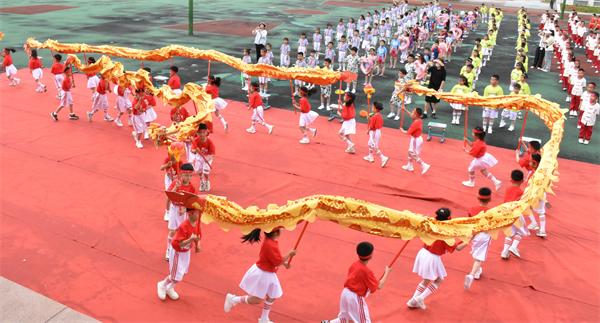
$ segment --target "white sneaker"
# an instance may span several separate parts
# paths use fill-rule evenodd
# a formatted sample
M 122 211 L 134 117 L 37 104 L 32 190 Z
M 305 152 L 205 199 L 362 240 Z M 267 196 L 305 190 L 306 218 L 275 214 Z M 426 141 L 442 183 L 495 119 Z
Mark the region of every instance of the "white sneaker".
M 177 300 L 179 299 L 179 295 L 178 294 L 174 289 L 175 288 L 171 288 L 167 290 L 166 293 L 169 298 L 173 300 Z
M 394 117 L 396 114 L 392 112 L 391 112 L 385 117 L 389 119 L 390 119 Z
M 473 275 L 473 278 L 477 280 L 480 279 L 482 273 L 483 271 L 481 266 L 478 271 Z
M 205 183 L 205 191 L 208 191 L 206 192 L 210 191 L 211 187 L 210 181 L 207 180 Z
M 475 278 L 471 275 L 466 275 L 464 281 L 464 289 L 469 290 L 471 286 L 474 279 Z
M 418 308 L 419 306 L 417 302 L 414 298 L 412 298 L 405 304 L 410 308 Z
M 511 246 L 509 249 L 510 253 L 511 253 L 515 256 L 519 258 L 520 258 L 520 254 L 517 247 Z
M 253 127 L 249 127 L 251 128 L 246 129 L 247 132 L 252 134 L 256 133 L 256 129 Z
M 273 125 L 269 125 L 267 126 L 268 128 L 268 134 L 272 134 L 274 127 Z
M 400 116 L 398 115 L 397 114 L 394 118 L 395 122 L 396 121 L 400 120 Z
M 157 283 L 157 294 L 159 299 L 161 300 L 165 300 L 166 298 L 166 289 L 164 286 L 162 281 L 161 281 Z
M 386 166 L 387 162 L 389 161 L 389 157 L 385 156 L 384 155 L 381 159 L 381 166 L 382 168 Z
M 90 123 L 92 121 L 93 113 L 91 112 L 87 112 L 87 118 Z
M 514 125 L 511 124 L 508 129 L 508 131 L 512 131 L 510 132 L 514 131 L 515 128 Z
M 586 145 L 590 143 L 589 142 L 588 140 L 584 140 L 583 143 L 584 144 Z
M 51 112 L 50 114 L 52 118 L 54 121 L 58 121 L 58 116 L 55 112 Z
M 246 86 L 245 86 L 240 89 L 243 91 L 248 91 L 248 87 Z
M 300 142 L 298 143 L 302 144 L 306 144 L 310 143 L 310 141 L 308 137 L 304 137 L 298 141 Z
M 418 307 L 424 310 L 426 309 L 426 305 L 424 304 L 424 300 L 420 297 L 416 297 L 415 300 L 417 303 Z
M 539 227 L 537 223 L 532 223 L 528 225 L 527 228 L 527 229 L 532 230 L 539 230 Z
M 423 164 L 421 173 L 422 175 L 424 174 L 430 169 L 431 165 L 424 163 Z
M 545 238 L 547 235 L 545 231 L 541 231 L 541 230 L 536 233 L 536 234 L 538 237 Z
M 492 134 L 493 130 L 492 131 L 492 126 L 488 126 L 487 132 L 488 134 Z
M 364 160 L 369 162 L 372 163 L 374 162 L 374 158 L 372 156 L 368 155 L 369 156 L 364 156 L 363 158 Z
M 463 181 L 462 184 L 465 186 L 470 187 L 474 187 L 475 185 L 476 184 L 472 181 L 468 180 L 467 181 Z
M 414 169 L 412 165 L 408 164 L 404 165 L 401 168 L 407 171 L 411 171 L 410 172 L 414 171 Z
M 228 293 L 227 292 L 224 304 L 224 312 L 230 312 L 230 311 L 234 306 L 233 298 L 236 297 L 232 294 Z
M 121 119 L 115 119 L 114 121 L 117 126 L 119 127 L 123 127 L 123 125 L 121 121 L 119 120 Z
M 201 181 L 199 186 L 199 190 L 202 192 L 205 191 L 205 182 L 203 181 Z
M 149 139 L 150 137 L 148 132 L 145 132 L 144 135 L 144 139 Z
M 577 129 L 581 129 L 581 125 L 577 125 Z
M 268 320 L 262 320 L 260 317 L 258 320 L 258 323 L 275 323 L 271 321 L 267 319 Z
M 352 89 L 351 93 L 355 94 L 356 93 L 356 89 Z
M 166 210 L 165 211 L 163 218 L 164 221 L 168 221 L 169 219 L 169 212 L 170 211 Z
M 495 180 L 497 181 L 494 181 L 495 189 L 497 191 L 501 188 L 502 184 L 503 183 L 499 180 Z
M 318 108 L 318 110 L 321 110 L 325 108 L 325 106 L 321 104 Z
M 499 128 L 503 128 L 506 124 L 507 123 L 503 120 L 502 119 L 499 125 Z
M 108 122 L 112 122 L 113 120 L 111 116 L 110 115 L 106 115 L 104 118 L 104 121 Z
M 507 250 L 503 250 L 501 253 L 501 258 L 506 260 L 509 259 L 509 251 Z
M 137 148 L 142 149 L 143 147 L 143 145 L 141 141 L 136 141 L 136 144 L 135 144 Z
M 313 138 L 316 137 L 317 131 L 316 127 L 315 129 L 311 129 L 312 134 Z

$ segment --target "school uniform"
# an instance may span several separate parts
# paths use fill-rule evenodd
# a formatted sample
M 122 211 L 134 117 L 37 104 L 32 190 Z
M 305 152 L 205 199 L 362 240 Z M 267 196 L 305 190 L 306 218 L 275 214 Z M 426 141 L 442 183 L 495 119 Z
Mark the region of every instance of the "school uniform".
M 210 174 L 211 166 L 214 158 L 215 152 L 215 146 L 212 141 L 208 137 L 203 143 L 200 139 L 200 137 L 196 137 L 192 142 L 192 150 L 196 150 L 196 153 L 192 153 L 192 161 L 194 168 L 195 172 L 206 174 L 206 175 Z
M 299 126 L 302 127 L 307 127 L 314 122 L 317 118 L 319 116 L 317 112 L 311 110 L 311 107 L 309 102 L 307 98 L 306 97 L 302 97 L 299 102 L 300 108 Z
M 18 70 L 16 68 L 13 63 L 12 56 L 8 54 L 4 56 L 3 62 L 3 66 L 5 69 L 5 73 L 8 78 L 9 78 L 16 75 Z
M 60 106 L 64 107 L 69 106 L 73 104 L 73 100 L 71 92 L 72 84 L 72 83 L 71 79 L 67 77 L 67 78 L 63 77 L 63 79 L 61 83 L 61 87 Z
M 341 116 L 343 121 L 341 126 L 339 130 L 339 134 L 344 135 L 351 135 L 356 134 L 356 122 L 355 117 L 356 113 L 354 104 L 347 106 L 344 104 L 342 105 Z
M 188 273 L 191 255 L 190 250 L 194 243 L 195 242 L 190 243 L 187 247 L 181 247 L 179 243 L 190 238 L 193 233 L 201 237 L 201 232 L 199 224 L 200 219 L 198 217 L 196 226 L 193 226 L 188 218 L 180 224 L 177 228 L 175 235 L 172 240 L 171 244 L 172 248 L 169 249 L 169 277 L 171 281 L 179 282 L 183 279 L 184 275 Z
M 413 269 L 413 273 L 415 273 L 424 279 L 434 281 L 439 278 L 442 279 L 446 277 L 447 273 L 441 259 L 441 256 L 446 253 L 450 253 L 455 250 L 457 245 L 450 246 L 442 240 L 437 240 L 430 245 L 425 245 L 418 253 L 415 259 Z
M 43 72 L 42 68 L 43 66 L 41 60 L 38 58 L 31 58 L 29 62 L 29 68 L 31 72 L 33 77 L 36 81 L 41 79 L 43 76 Z
M 52 65 L 51 70 L 51 72 L 54 76 L 54 81 L 56 89 L 57 89 L 59 98 L 62 94 L 61 90 L 63 79 L 64 81 L 64 71 L 65 67 L 64 64 L 58 63 L 60 62 L 56 62 Z
M 283 291 L 276 273 L 282 263 L 283 259 L 279 249 L 278 241 L 270 238 L 264 238 L 259 255 L 259 260 L 248 269 L 238 286 L 249 295 L 255 296 L 263 299 L 267 297 L 274 299 L 279 298 L 283 295 Z
M 344 286 L 343 290 L 340 297 L 340 311 L 337 317 L 340 322 L 353 322 L 370 323 L 371 321 L 367 304 L 365 299 L 371 294 L 375 292 L 378 288 L 379 283 L 372 271 L 367 265 L 358 260 L 350 266 Z

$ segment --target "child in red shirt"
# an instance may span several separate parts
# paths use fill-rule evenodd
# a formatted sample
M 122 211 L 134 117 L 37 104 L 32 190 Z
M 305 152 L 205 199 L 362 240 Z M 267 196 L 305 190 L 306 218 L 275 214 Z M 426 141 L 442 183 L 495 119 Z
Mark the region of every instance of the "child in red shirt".
M 170 77 L 167 84 L 172 90 L 175 94 L 179 95 L 182 93 L 181 86 L 181 82 L 180 78 L 178 74 L 178 67 L 176 66 L 171 66 L 170 69 Z
M 363 158 L 365 160 L 369 162 L 374 162 L 373 153 L 377 154 L 381 159 L 381 167 L 385 167 L 390 157 L 385 156 L 379 148 L 379 144 L 381 137 L 381 129 L 383 126 L 383 119 L 381 113 L 383 109 L 383 104 L 374 101 L 373 106 L 375 113 L 369 118 L 368 125 L 368 131 L 369 139 L 368 143 L 369 149 L 369 154 Z
M 474 158 L 468 168 L 469 180 L 461 182 L 462 184 L 468 187 L 475 187 L 475 171 L 480 170 L 482 174 L 494 183 L 496 191 L 501 187 L 501 181 L 495 178 L 493 174 L 488 169 L 496 165 L 497 161 L 494 156 L 487 152 L 487 146 L 484 140 L 486 134 L 482 127 L 477 126 L 473 130 L 473 135 L 476 141 L 472 142 L 466 141 L 468 147 L 465 147 L 465 151 Z
M 228 129 L 228 125 L 225 119 L 221 113 L 221 111 L 225 109 L 227 105 L 226 101 L 219 97 L 219 88 L 221 84 L 221 77 L 215 77 L 211 75 L 208 80 L 208 84 L 205 89 L 206 92 L 211 95 L 214 104 L 215 110 L 215 115 L 219 118 L 226 132 Z
M 71 69 L 68 67 L 64 69 L 64 77 L 62 78 L 61 89 L 62 94 L 60 99 L 60 103 L 56 110 L 50 113 L 51 116 L 54 121 L 58 121 L 58 112 L 63 108 L 68 105 L 70 113 L 69 114 L 69 120 L 77 120 L 80 118 L 73 112 L 73 100 L 71 92 L 72 84 L 71 73 Z
M 161 171 L 165 171 L 164 184 L 165 184 L 164 189 L 168 190 L 172 183 L 177 179 L 180 172 L 183 161 L 186 155 L 186 150 L 184 142 L 172 142 L 168 147 L 168 154 L 160 168 Z M 165 211 L 163 219 L 168 222 L 169 216 L 170 201 L 167 197 Z
M 462 250 L 468 243 L 457 243 L 451 246 L 442 240 L 436 240 L 430 245 L 425 245 L 417 254 L 413 268 L 413 272 L 423 278 L 417 287 L 412 297 L 407 303 L 408 308 L 417 308 L 426 309 L 424 302 L 426 298 L 438 290 L 443 280 L 447 275 L 446 271 L 441 259 L 441 256 L 446 253 L 451 253 L 455 250 Z M 445 221 L 451 219 L 451 211 L 447 208 L 441 208 L 436 211 L 436 221 Z
M 471 271 L 465 276 L 464 285 L 464 289 L 469 289 L 474 279 L 478 280 L 482 273 L 482 264 L 486 259 L 489 246 L 491 242 L 491 237 L 489 233 L 485 232 L 478 232 L 471 240 L 472 251 L 471 252 L 474 262 Z M 479 205 L 471 208 L 468 211 L 468 216 L 471 217 L 478 215 L 479 213 L 487 211 L 489 209 L 488 205 L 491 200 L 492 191 L 488 187 L 483 187 L 479 189 L 478 195 Z
M 3 53 L 2 51 L 3 61 L 3 66 L 5 70 L 6 75 L 10 82 L 9 81 L 9 86 L 15 86 L 19 84 L 20 83 L 20 79 L 16 77 L 18 71 L 17 70 L 13 63 L 11 53 L 15 53 L 15 49 L 11 48 L 4 48 Z
M 147 102 L 144 93 L 144 89 L 137 89 L 135 95 L 134 100 L 132 104 L 132 124 L 133 128 L 132 135 L 135 141 L 137 148 L 143 148 L 142 140 L 147 127 L 145 122 L 143 118 L 143 114 L 147 107 Z
M 188 208 L 186 210 L 188 217 L 178 228 L 172 239 L 172 245 L 171 252 L 169 256 L 169 274 L 164 280 L 157 282 L 157 292 L 159 300 L 165 300 L 167 295 L 172 301 L 180 298 L 174 288 L 177 283 L 181 282 L 184 276 L 188 272 L 191 255 L 189 253 L 194 243 L 196 253 L 200 251 L 200 242 L 201 237 L 200 222 L 201 210 Z
M 39 93 L 46 92 L 47 90 L 46 86 L 42 83 L 43 71 L 43 66 L 42 62 L 39 58 L 36 49 L 31 49 L 29 65 L 29 68 L 35 81 L 37 85 L 36 90 Z
M 407 131 L 401 129 L 402 131 L 407 133 L 411 136 L 409 145 L 408 154 L 408 160 L 406 165 L 402 166 L 403 169 L 409 171 L 414 171 L 413 162 L 420 164 L 422 170 L 420 174 L 425 174 L 431 166 L 423 161 L 420 157 L 421 152 L 423 143 L 422 134 L 422 116 L 423 112 L 421 108 L 415 108 L 411 113 L 411 117 L 413 121 L 411 125 Z
M 357 245 L 356 250 L 359 259 L 350 266 L 348 273 L 340 299 L 340 311 L 336 319 L 322 321 L 322 323 L 359 322 L 369 322 L 371 321 L 367 304 L 365 298 L 379 289 L 382 289 L 392 268 L 386 266 L 383 277 L 378 281 L 372 271 L 367 265 L 371 258 L 374 248 L 370 242 L 362 242 Z
M 165 255 L 165 260 L 169 259 L 172 246 L 172 240 L 178 227 L 186 220 L 187 216 L 184 207 L 183 207 L 170 203 L 169 212 L 168 226 L 167 247 Z M 196 189 L 190 181 L 194 171 L 193 165 L 189 163 L 181 165 L 179 176 L 177 176 L 166 191 L 171 191 L 180 192 L 184 191 L 189 193 L 196 194 Z
M 264 306 L 258 323 L 266 323 L 270 322 L 269 315 L 271 307 L 274 301 L 282 296 L 283 292 L 276 273 L 281 264 L 286 268 L 290 267 L 288 261 L 292 256 L 296 254 L 296 250 L 290 250 L 285 257 L 281 255 L 277 241 L 280 236 L 280 226 L 269 232 L 264 233 L 265 238 L 262 244 L 259 256 L 259 260 L 248 269 L 243 278 L 239 286 L 243 290 L 248 294 L 244 296 L 238 296 L 228 293 L 225 298 L 224 311 L 228 312 L 235 306 L 241 303 L 250 304 L 259 304 L 264 301 Z M 242 237 L 242 242 L 256 243 L 260 241 L 261 229 L 256 229 L 247 234 Z
M 527 143 L 527 150 L 522 154 L 524 155 L 520 156 L 518 148 L 515 152 L 515 156 L 516 160 L 520 167 L 524 169 L 528 172 L 532 171 L 531 170 L 530 164 L 531 156 L 532 154 L 539 153 L 541 149 L 541 145 L 539 141 L 534 140 Z
M 355 152 L 355 144 L 351 141 L 350 136 L 356 134 L 356 122 L 355 118 L 356 112 L 354 103 L 355 99 L 355 95 L 350 92 L 346 92 L 344 98 L 344 102 L 341 107 L 341 112 L 339 109 L 338 111 L 343 121 L 340 129 L 338 134 L 342 140 L 346 142 L 347 146 L 345 152 L 352 154 L 356 153 Z
M 132 103 L 129 98 L 131 91 L 128 86 L 123 86 L 116 84 L 113 92 L 117 95 L 116 106 L 117 114 L 114 120 L 115 124 L 119 127 L 123 126 L 121 119 L 122 115 L 126 113 L 129 115 L 128 120 L 130 120 L 131 116 Z M 118 81 L 115 79 L 115 84 Z
M 508 259 L 510 255 L 509 252 L 518 257 L 520 257 L 518 246 L 523 236 L 530 235 L 525 227 L 525 221 L 522 215 L 515 222 L 520 222 L 519 226 L 513 224 L 511 228 L 512 232 L 511 236 L 505 236 L 503 251 L 501 253 L 501 258 Z M 511 173 L 511 186 L 506 191 L 504 199 L 504 203 L 521 200 L 520 199 L 524 191 L 520 187 L 525 176 L 521 170 L 513 170 Z
M 544 192 L 543 198 L 539 200 L 537 206 L 533 208 L 534 213 L 530 214 L 529 218 L 531 222 L 527 228 L 530 230 L 537 230 L 536 236 L 543 238 L 547 237 L 546 230 L 546 219 L 545 212 L 547 195 Z M 530 165 L 531 171 L 529 172 L 527 180 L 528 180 L 533 176 L 539 165 L 541 161 L 541 155 L 536 153 L 531 155 Z M 537 213 L 539 218 L 539 227 L 534 214 Z
M 299 142 L 302 144 L 307 144 L 311 142 L 307 134 L 307 130 L 311 132 L 313 137 L 315 137 L 317 132 L 317 128 L 310 128 L 309 126 L 315 121 L 319 114 L 311 110 L 311 106 L 308 100 L 308 93 L 309 91 L 307 87 L 303 86 L 300 89 L 300 99 L 298 104 L 294 99 L 293 104 L 296 109 L 300 110 L 299 125 L 300 130 L 303 136 Z
M 208 128 L 206 124 L 200 123 L 198 128 L 197 135 L 192 142 L 192 148 L 191 150 L 193 159 L 192 161 L 194 166 L 195 172 L 198 172 L 200 177 L 200 191 L 209 191 L 211 186 L 210 185 L 209 176 L 214 158 L 215 152 L 215 147 L 211 140 L 208 137 Z
M 108 122 L 114 121 L 108 112 L 109 105 L 108 104 L 107 92 L 110 93 L 110 84 L 108 80 L 103 76 L 105 75 L 100 74 L 100 79 L 95 89 L 95 97 L 94 97 L 91 110 L 87 113 L 88 121 L 91 122 L 95 113 L 101 109 L 103 110 L 104 116 L 104 120 Z
M 51 68 L 51 72 L 54 76 L 54 80 L 55 86 L 57 90 L 57 99 L 61 101 L 62 91 L 62 83 L 64 79 L 64 75 L 65 65 L 61 63 L 62 57 L 60 54 L 56 54 L 52 57 L 54 57 L 54 62 Z
M 149 139 L 149 135 L 148 130 L 150 123 L 157 119 L 157 114 L 154 109 L 156 105 L 156 100 L 150 88 L 144 88 L 144 97 L 147 103 L 146 109 L 143 115 L 144 122 L 146 123 L 146 129 L 144 133 L 144 139 Z
M 255 124 L 257 123 L 264 126 L 268 129 L 268 133 L 271 134 L 273 130 L 274 126 L 267 124 L 264 119 L 264 115 L 263 104 L 262 99 L 259 93 L 259 84 L 254 81 L 251 85 L 249 93 L 249 109 L 252 109 L 253 112 L 252 117 L 252 123 L 250 128 L 246 129 L 246 131 L 252 134 L 256 133 Z

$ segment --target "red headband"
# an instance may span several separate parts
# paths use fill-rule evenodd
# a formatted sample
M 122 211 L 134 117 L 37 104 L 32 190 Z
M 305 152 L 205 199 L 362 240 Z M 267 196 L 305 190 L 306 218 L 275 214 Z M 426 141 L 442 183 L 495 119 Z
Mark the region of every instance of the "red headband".
M 491 199 L 491 195 L 486 195 L 488 196 L 484 195 L 480 195 L 479 193 L 478 198 L 479 199 Z
M 367 256 L 359 256 L 359 259 L 362 260 L 370 260 L 372 258 L 372 254 L 371 254 Z
M 182 173 L 192 173 L 195 171 L 191 170 L 181 170 Z
M 483 131 L 476 128 L 474 128 L 473 131 L 474 133 L 479 134 L 485 133 Z

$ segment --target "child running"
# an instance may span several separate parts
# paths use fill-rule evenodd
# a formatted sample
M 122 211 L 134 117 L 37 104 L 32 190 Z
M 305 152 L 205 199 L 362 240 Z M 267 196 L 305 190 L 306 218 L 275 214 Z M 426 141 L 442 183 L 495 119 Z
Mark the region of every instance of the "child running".
M 248 295 L 240 296 L 228 293 L 225 298 L 224 309 L 225 313 L 230 312 L 233 307 L 242 303 L 247 304 L 259 304 L 264 301 L 262 313 L 258 323 L 270 323 L 269 316 L 271 307 L 276 299 L 281 297 L 283 293 L 277 274 L 279 267 L 283 265 L 284 267 L 289 269 L 289 259 L 296 254 L 296 250 L 290 250 L 286 256 L 282 256 L 279 247 L 278 242 L 281 232 L 281 228 L 277 227 L 270 232 L 263 233 L 265 237 L 261 247 L 258 261 L 249 268 L 242 279 L 239 286 Z M 242 242 L 255 243 L 260 241 L 261 229 L 256 229 L 242 237 Z
M 525 226 L 525 221 L 522 215 L 514 223 L 520 222 L 519 226 L 513 224 L 511 228 L 512 232 L 510 237 L 506 236 L 504 240 L 504 246 L 501 255 L 501 259 L 508 259 L 511 253 L 517 257 L 520 257 L 518 246 L 523 237 L 529 235 L 527 228 Z M 525 176 L 521 170 L 513 170 L 511 173 L 511 186 L 506 191 L 504 199 L 504 203 L 521 200 L 520 199 L 524 191 L 520 187 Z
M 62 91 L 62 85 L 64 77 L 65 67 L 65 65 L 61 63 L 62 57 L 60 54 L 56 54 L 52 57 L 54 58 L 54 62 L 51 68 L 51 72 L 54 76 L 54 80 L 55 86 L 57 90 L 57 99 L 59 100 L 61 99 Z
M 11 48 L 4 48 L 3 53 L 2 51 L 3 61 L 3 66 L 5 70 L 5 73 L 9 81 L 9 86 L 15 86 L 19 84 L 20 83 L 20 79 L 16 77 L 17 73 L 17 70 L 13 63 L 11 53 L 15 53 L 15 49 Z
M 38 56 L 36 49 L 31 49 L 30 59 L 29 64 L 29 68 L 35 81 L 37 85 L 36 92 L 41 93 L 47 91 L 46 85 L 42 84 L 43 70 L 43 65 L 41 60 Z
M 293 105 L 296 109 L 300 110 L 299 127 L 303 137 L 298 141 L 302 144 L 307 144 L 311 142 L 306 131 L 310 131 L 312 133 L 312 137 L 315 137 L 317 133 L 317 129 L 309 127 L 316 119 L 319 116 L 318 113 L 311 110 L 311 106 L 308 100 L 308 91 L 307 87 L 303 86 L 300 89 L 300 99 L 298 104 L 294 99 Z
M 259 92 L 259 85 L 257 82 L 253 82 L 250 88 L 249 101 L 249 105 L 248 109 L 252 109 L 252 123 L 250 128 L 246 129 L 247 132 L 252 134 L 256 133 L 255 123 L 257 123 L 266 127 L 270 135 L 273 131 L 274 126 L 266 123 L 264 119 L 264 115 L 263 104 L 262 99 Z
M 500 189 L 502 182 L 494 177 L 494 175 L 488 170 L 497 164 L 497 160 L 494 156 L 487 152 L 487 146 L 484 139 L 485 135 L 484 129 L 478 126 L 473 129 L 473 135 L 476 141 L 472 142 L 466 141 L 468 147 L 465 147 L 465 151 L 474 157 L 468 168 L 469 180 L 461 182 L 464 186 L 471 187 L 475 187 L 475 172 L 479 170 L 483 175 L 494 183 L 496 191 Z
M 373 154 L 377 154 L 381 160 L 381 168 L 385 167 L 390 157 L 385 156 L 379 148 L 379 144 L 381 137 L 381 130 L 383 127 L 383 119 L 381 113 L 383 109 L 383 104 L 377 102 L 373 102 L 373 107 L 375 111 L 369 119 L 368 124 L 368 131 L 369 139 L 368 144 L 369 150 L 369 154 L 363 158 L 365 160 L 371 163 L 375 162 Z
M 470 241 L 472 249 L 471 252 L 474 262 L 471 271 L 465 276 L 464 285 L 464 289 L 470 289 L 474 279 L 478 280 L 483 272 L 482 263 L 486 260 L 489 246 L 491 242 L 491 235 L 486 232 L 479 232 Z M 492 191 L 486 187 L 479 188 L 478 197 L 479 205 L 471 208 L 468 211 L 468 216 L 471 217 L 478 215 L 479 213 L 487 211 L 489 209 L 488 205 L 491 200 Z
M 423 161 L 420 156 L 421 152 L 423 143 L 423 139 L 421 135 L 423 126 L 422 117 L 423 112 L 421 108 L 415 108 L 411 113 L 410 117 L 414 120 L 411 125 L 407 131 L 402 130 L 410 135 L 410 139 L 408 151 L 408 159 L 407 164 L 402 166 L 402 170 L 403 169 L 410 172 L 414 171 L 413 161 L 417 163 L 421 166 L 421 174 L 425 174 L 431 166 Z
M 356 115 L 354 102 L 355 100 L 355 95 L 350 92 L 346 92 L 344 96 L 344 102 L 341 108 L 341 111 L 338 110 L 343 121 L 340 129 L 338 133 L 340 137 L 347 145 L 345 152 L 351 154 L 355 154 L 355 144 L 351 141 L 350 136 L 356 134 L 356 126 L 355 115 Z
M 71 69 L 68 67 L 64 69 L 64 77 L 62 78 L 61 89 L 62 94 L 60 99 L 60 103 L 56 110 L 50 114 L 54 121 L 58 121 L 58 114 L 64 107 L 69 106 L 69 120 L 77 120 L 80 118 L 74 113 L 73 106 L 73 100 L 71 92 L 72 84 L 71 73 Z
M 219 97 L 219 88 L 221 84 L 221 78 L 211 75 L 208 80 L 208 84 L 204 90 L 211 95 L 214 104 L 215 110 L 215 114 L 221 122 L 223 126 L 226 133 L 228 129 L 228 124 L 227 122 L 221 113 L 227 106 L 227 102 Z
M 375 293 L 378 289 L 382 289 L 392 269 L 386 266 L 383 277 L 378 281 L 371 269 L 366 266 L 372 257 L 374 246 L 368 241 L 358 243 L 356 250 L 359 259 L 350 266 L 340 299 L 340 311 L 336 319 L 322 321 L 322 323 L 366 322 L 371 322 L 369 311 L 365 299 L 371 294 Z

